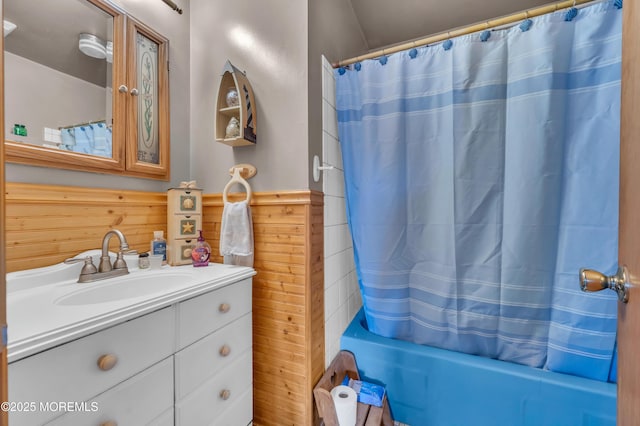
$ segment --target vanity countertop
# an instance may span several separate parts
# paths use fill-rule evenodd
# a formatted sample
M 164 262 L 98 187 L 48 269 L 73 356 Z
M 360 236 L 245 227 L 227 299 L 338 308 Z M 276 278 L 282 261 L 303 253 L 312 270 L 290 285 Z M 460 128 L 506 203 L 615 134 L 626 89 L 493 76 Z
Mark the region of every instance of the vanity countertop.
M 132 267 L 129 275 L 81 284 L 77 283 L 80 268 L 79 264 L 72 265 L 60 264 L 47 267 L 7 274 L 8 361 L 13 362 L 33 354 L 84 336 L 113 325 L 212 290 L 252 277 L 256 272 L 251 268 L 212 263 L 208 266 L 195 268 L 191 265 L 171 267 L 167 266 L 153 270 L 139 270 Z

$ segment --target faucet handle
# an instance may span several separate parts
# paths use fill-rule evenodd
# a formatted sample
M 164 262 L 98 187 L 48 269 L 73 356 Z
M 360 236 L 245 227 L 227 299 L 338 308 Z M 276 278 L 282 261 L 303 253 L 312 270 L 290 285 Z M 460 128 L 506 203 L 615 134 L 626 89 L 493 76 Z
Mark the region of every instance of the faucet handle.
M 81 262 L 85 262 L 86 264 L 87 259 L 91 259 L 91 257 L 89 256 L 82 258 L 73 257 L 75 258 L 68 258 L 63 261 L 64 264 L 73 264 Z
M 117 255 L 117 257 L 113 264 L 113 269 L 128 269 L 127 266 L 126 262 L 123 257 L 125 253 L 124 251 L 120 251 Z
M 93 263 L 93 260 L 91 256 L 87 256 L 83 258 L 71 258 L 65 259 L 64 264 L 71 264 L 78 263 L 82 261 L 85 262 L 83 266 L 80 273 L 82 275 L 92 274 L 97 272 L 97 269 Z
M 85 262 L 81 270 L 81 275 L 85 275 L 97 273 L 97 269 L 95 265 L 93 263 L 92 257 L 88 256 L 85 258 Z

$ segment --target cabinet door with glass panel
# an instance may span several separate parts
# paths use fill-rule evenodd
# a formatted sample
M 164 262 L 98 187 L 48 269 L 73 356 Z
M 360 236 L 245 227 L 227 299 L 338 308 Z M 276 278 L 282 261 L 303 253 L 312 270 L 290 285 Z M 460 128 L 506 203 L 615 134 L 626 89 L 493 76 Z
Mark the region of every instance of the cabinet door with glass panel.
M 168 41 L 150 28 L 128 16 L 125 11 L 108 0 L 61 0 L 54 2 L 43 2 L 39 0 L 5 0 L 5 88 L 5 121 L 5 149 L 7 161 L 32 165 L 169 180 L 169 119 L 167 59 Z
M 130 124 L 127 128 L 126 167 L 131 174 L 138 174 L 142 176 L 157 176 L 161 178 L 168 178 L 169 168 L 169 135 L 168 70 L 168 41 L 142 23 L 129 18 L 127 26 L 127 79 L 130 97 L 127 107 L 127 119 Z

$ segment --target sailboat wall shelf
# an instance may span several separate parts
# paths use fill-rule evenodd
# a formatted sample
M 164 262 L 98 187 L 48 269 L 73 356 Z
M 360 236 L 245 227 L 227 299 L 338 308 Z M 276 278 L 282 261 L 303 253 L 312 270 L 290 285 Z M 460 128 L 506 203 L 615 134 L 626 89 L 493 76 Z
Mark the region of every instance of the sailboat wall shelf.
M 218 91 L 215 123 L 216 141 L 232 146 L 246 146 L 255 145 L 257 141 L 257 122 L 256 105 L 253 90 L 249 81 L 244 73 L 227 61 L 223 68 L 223 73 Z M 233 122 L 234 117 L 238 122 Z

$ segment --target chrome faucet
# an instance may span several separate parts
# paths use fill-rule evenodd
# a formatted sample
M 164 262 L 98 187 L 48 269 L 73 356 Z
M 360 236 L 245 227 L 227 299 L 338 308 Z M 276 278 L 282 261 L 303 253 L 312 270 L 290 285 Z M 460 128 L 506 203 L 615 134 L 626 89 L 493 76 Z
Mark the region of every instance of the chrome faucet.
M 114 229 L 109 231 L 103 236 L 102 246 L 102 250 L 98 268 L 96 268 L 91 257 L 66 259 L 63 263 L 76 263 L 84 260 L 84 265 L 79 275 L 78 283 L 86 283 L 114 277 L 128 274 L 129 272 L 124 256 L 127 253 L 134 254 L 136 250 L 130 250 L 125 237 L 121 231 Z M 114 235 L 118 236 L 120 243 L 120 249 L 112 266 L 110 259 L 109 252 L 109 244 L 110 238 Z

